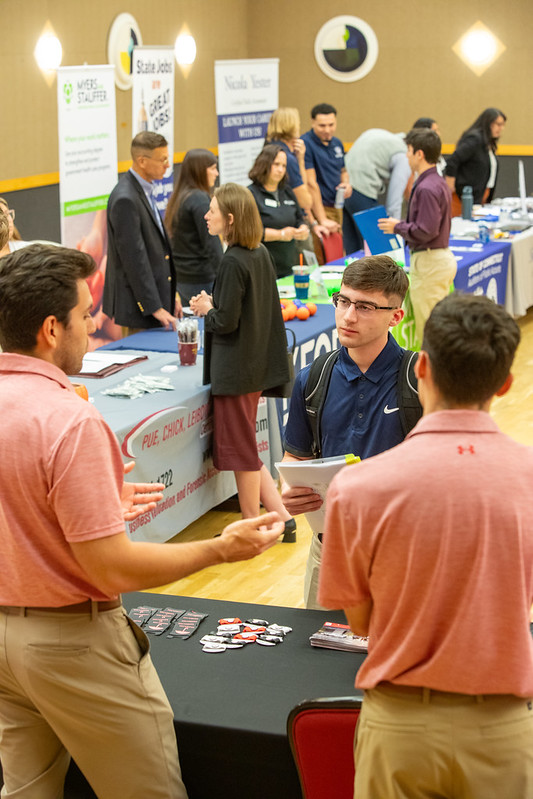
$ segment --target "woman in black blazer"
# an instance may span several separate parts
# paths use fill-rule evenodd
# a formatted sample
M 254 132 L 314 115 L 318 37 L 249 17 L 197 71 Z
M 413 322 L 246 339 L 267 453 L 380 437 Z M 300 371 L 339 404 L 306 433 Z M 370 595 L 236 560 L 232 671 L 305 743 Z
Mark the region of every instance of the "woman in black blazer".
M 228 247 L 222 259 L 215 282 L 212 297 L 204 291 L 191 298 L 190 306 L 197 315 L 205 316 L 204 383 L 211 383 L 214 416 L 213 461 L 217 470 L 234 470 L 242 516 L 247 519 L 259 515 L 260 501 L 267 510 L 278 512 L 285 524 L 284 541 L 294 541 L 296 525 L 284 507 L 273 478 L 258 456 L 256 437 L 256 417 L 258 404 L 262 391 L 288 382 L 287 346 L 273 264 L 270 255 L 261 243 L 263 229 L 255 201 L 249 190 L 237 184 L 229 183 L 216 190 L 205 219 L 211 236 L 221 235 Z
M 496 181 L 498 166 L 495 154 L 499 138 L 505 125 L 506 115 L 500 110 L 496 108 L 487 108 L 462 135 L 456 146 L 455 151 L 447 162 L 445 176 L 453 194 L 452 201 L 452 215 L 460 215 L 462 193 L 465 186 L 472 186 L 474 203 L 490 202 L 492 198 Z

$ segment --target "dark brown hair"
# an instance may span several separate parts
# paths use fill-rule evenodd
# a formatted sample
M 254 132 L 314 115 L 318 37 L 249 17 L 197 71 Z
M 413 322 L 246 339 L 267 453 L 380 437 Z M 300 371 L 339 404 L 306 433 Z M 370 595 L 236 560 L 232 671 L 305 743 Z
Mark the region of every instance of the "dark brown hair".
M 441 139 L 435 131 L 427 128 L 414 128 L 408 132 L 405 138 L 405 143 L 412 146 L 413 154 L 420 150 L 424 153 L 424 157 L 427 162 L 431 164 L 436 164 L 441 154 Z
M 520 339 L 520 330 L 517 324 L 504 309 L 483 295 L 464 294 L 456 291 L 439 302 L 432 311 L 424 329 L 422 349 L 429 355 L 434 383 L 450 405 L 483 404 L 503 386 L 509 374 Z
M 388 256 L 382 255 L 364 257 L 348 265 L 343 273 L 342 284 L 353 289 L 369 292 L 373 291 L 383 293 L 388 299 L 392 297 L 399 299 L 400 305 L 403 301 L 409 286 L 409 281 L 404 269 Z
M 270 171 L 273 163 L 279 153 L 284 151 L 280 145 L 276 144 L 267 144 L 258 155 L 248 175 L 253 182 L 264 186 L 270 175 Z M 284 185 L 286 180 L 286 173 L 279 183 L 280 188 Z
M 207 176 L 207 169 L 217 163 L 216 157 L 209 151 L 205 149 L 192 149 L 186 154 L 180 169 L 178 180 L 167 206 L 165 217 L 165 225 L 168 231 L 172 232 L 177 223 L 179 209 L 183 201 L 195 190 L 201 190 L 208 194 L 211 193 Z
M 37 334 L 47 316 L 55 316 L 58 322 L 68 326 L 70 312 L 78 304 L 78 292 L 77 281 L 89 277 L 97 267 L 91 256 L 80 251 L 53 245 L 33 244 L 0 258 L 0 344 L 4 350 L 29 352 L 36 344 Z
M 472 132 L 478 132 L 481 136 L 484 143 L 491 148 L 494 153 L 497 149 L 498 139 L 492 136 L 491 128 L 491 124 L 497 120 L 501 116 L 505 122 L 507 119 L 506 115 L 497 108 L 491 107 L 484 110 L 466 131 L 463 133 L 461 138 Z

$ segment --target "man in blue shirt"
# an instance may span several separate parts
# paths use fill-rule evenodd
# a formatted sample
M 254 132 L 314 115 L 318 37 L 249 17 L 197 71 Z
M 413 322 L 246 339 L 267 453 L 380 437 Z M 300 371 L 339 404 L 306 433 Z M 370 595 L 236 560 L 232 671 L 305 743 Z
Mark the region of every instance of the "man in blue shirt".
M 318 223 L 331 230 L 340 230 L 344 221 L 342 208 L 334 208 L 337 189 L 344 188 L 344 199 L 350 197 L 352 191 L 344 161 L 344 148 L 341 140 L 335 136 L 337 122 L 336 109 L 327 103 L 315 105 L 311 112 L 311 129 L 301 136 L 306 146 L 305 157 L 305 165 L 308 189 L 311 193 L 313 214 Z
M 408 287 L 408 279 L 403 269 L 387 256 L 369 256 L 350 264 L 344 272 L 340 291 L 335 297 L 335 318 L 341 350 L 333 369 L 321 416 L 320 433 L 320 449 L 322 457 L 340 456 L 349 453 L 367 458 L 391 448 L 404 439 L 400 417 L 397 390 L 398 373 L 404 352 L 389 332 L 389 328 L 397 325 L 403 318 L 404 312 L 401 306 Z M 310 368 L 306 367 L 297 376 L 291 400 L 289 417 L 285 433 L 285 461 L 307 460 L 313 457 L 314 447 L 313 433 L 306 410 L 305 391 Z M 282 500 L 291 515 L 317 510 L 322 504 L 322 498 L 309 487 L 291 487 L 282 483 Z M 307 607 L 321 609 L 316 600 L 322 543 L 318 534 L 314 532 L 305 579 L 305 599 Z

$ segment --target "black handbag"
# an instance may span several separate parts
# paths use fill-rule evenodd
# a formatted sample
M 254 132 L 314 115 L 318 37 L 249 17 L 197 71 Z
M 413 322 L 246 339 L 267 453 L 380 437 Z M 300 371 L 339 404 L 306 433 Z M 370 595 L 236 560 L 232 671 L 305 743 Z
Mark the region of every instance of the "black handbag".
M 286 334 L 290 333 L 292 336 L 292 344 L 287 343 L 287 354 L 289 373 L 289 381 L 283 384 L 262 391 L 262 396 L 266 397 L 281 398 L 290 398 L 291 396 L 295 378 L 294 363 L 293 357 L 296 344 L 296 340 L 295 333 L 291 329 L 285 328 Z

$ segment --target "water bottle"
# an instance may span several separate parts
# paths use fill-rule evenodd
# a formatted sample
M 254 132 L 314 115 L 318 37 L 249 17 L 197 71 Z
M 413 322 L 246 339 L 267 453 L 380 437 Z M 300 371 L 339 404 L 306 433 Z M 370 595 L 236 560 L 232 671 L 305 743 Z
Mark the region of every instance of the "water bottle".
M 487 225 L 483 224 L 479 226 L 479 238 L 482 244 L 487 244 L 490 242 L 490 231 Z
M 338 209 L 342 209 L 344 206 L 344 201 L 345 187 L 341 186 L 336 190 L 336 194 L 334 204 L 334 208 Z
M 462 203 L 462 218 L 468 220 L 472 220 L 473 200 L 473 191 L 472 186 L 465 186 L 463 189 L 461 201 Z

